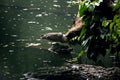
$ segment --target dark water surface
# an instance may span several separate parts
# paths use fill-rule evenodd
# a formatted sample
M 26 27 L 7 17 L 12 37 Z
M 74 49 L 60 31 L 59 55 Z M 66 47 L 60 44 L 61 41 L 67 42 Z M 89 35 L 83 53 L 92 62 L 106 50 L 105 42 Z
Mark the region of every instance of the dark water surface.
M 0 3 L 0 76 L 0 80 L 14 80 L 15 77 L 15 80 L 20 79 L 18 78 L 22 76 L 21 75 L 29 71 L 34 71 L 38 70 L 43 67 L 52 67 L 61 66 L 65 64 L 67 59 L 71 59 L 71 55 L 56 55 L 52 53 L 47 50 L 50 46 L 50 44 L 48 41 L 40 39 L 40 35 L 49 32 L 60 32 L 65 33 L 72 24 L 72 23 L 77 12 L 77 6 L 73 6 L 71 7 L 67 4 L 68 0 L 1 0 Z

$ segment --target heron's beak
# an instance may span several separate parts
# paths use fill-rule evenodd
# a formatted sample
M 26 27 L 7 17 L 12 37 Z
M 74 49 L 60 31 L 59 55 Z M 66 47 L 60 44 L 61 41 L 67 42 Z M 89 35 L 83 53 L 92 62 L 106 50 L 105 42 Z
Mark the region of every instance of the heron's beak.
M 43 35 L 44 34 L 40 35 L 40 39 L 44 39 L 46 37 Z

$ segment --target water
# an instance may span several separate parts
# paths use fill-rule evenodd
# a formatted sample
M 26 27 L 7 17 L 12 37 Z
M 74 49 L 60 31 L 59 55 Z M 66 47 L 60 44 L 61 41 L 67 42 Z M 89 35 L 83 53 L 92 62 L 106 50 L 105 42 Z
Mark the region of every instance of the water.
M 77 12 L 77 5 L 72 7 L 68 6 L 67 1 L 68 0 L 59 1 L 61 0 L 1 0 L 0 5 L 0 76 L 0 80 L 16 80 L 20 78 L 22 74 L 23 74 L 29 71 L 34 71 L 38 70 L 43 67 L 52 67 L 61 66 L 65 64 L 67 59 L 71 59 L 71 56 L 73 55 L 57 55 L 50 52 L 47 49 L 51 46 L 49 42 L 45 40 L 41 40 L 40 38 L 40 34 L 41 35 L 48 32 L 60 32 L 65 33 L 72 24 L 73 21 Z

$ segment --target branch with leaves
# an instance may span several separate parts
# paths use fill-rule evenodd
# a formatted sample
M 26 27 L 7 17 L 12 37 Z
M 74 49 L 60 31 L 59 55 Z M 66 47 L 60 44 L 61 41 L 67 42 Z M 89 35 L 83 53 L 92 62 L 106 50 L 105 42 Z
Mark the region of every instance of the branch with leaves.
M 83 25 L 82 26 L 77 34 L 72 35 L 71 39 L 70 37 L 70 42 L 75 43 L 79 43 L 81 45 L 80 52 L 78 55 L 77 59 L 79 59 L 81 55 L 86 53 L 88 58 L 93 59 L 91 60 L 97 61 L 98 56 L 100 55 L 105 56 L 106 53 L 115 54 L 119 57 L 120 55 L 120 22 L 120 1 L 108 0 L 83 0 L 76 4 L 79 4 L 79 7 L 78 14 L 81 19 L 82 16 L 82 20 L 77 24 L 81 23 L 85 24 Z M 81 26 L 80 24 L 79 26 Z M 75 29 L 75 26 L 74 27 Z

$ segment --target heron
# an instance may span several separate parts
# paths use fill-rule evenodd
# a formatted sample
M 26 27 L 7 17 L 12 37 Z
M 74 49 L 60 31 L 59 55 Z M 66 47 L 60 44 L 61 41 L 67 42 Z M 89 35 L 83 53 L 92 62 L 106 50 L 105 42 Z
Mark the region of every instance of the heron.
M 54 42 L 67 42 L 67 37 L 63 34 L 60 32 L 50 32 L 52 33 L 47 33 L 43 35 L 41 35 L 41 38 L 44 39 Z
M 41 36 L 42 39 L 51 40 L 49 41 L 56 42 L 67 42 L 74 37 L 78 35 L 79 35 L 80 31 L 84 25 L 83 21 L 82 23 L 82 18 L 84 17 L 80 17 L 80 16 L 78 13 L 73 24 L 71 28 L 64 34 L 63 34 L 60 32 L 55 32 L 47 33 Z
M 65 34 L 65 35 L 67 38 L 69 40 L 76 36 L 79 36 L 81 30 L 84 25 L 85 25 L 82 20 L 83 19 L 83 15 L 81 18 L 79 14 L 78 13 L 74 21 L 72 26 Z
M 71 49 L 66 45 L 59 44 L 58 42 L 65 43 L 67 43 L 67 38 L 64 34 L 57 32 L 50 32 L 52 33 L 48 33 L 41 36 L 42 39 L 46 39 L 47 40 L 52 41 L 52 46 L 49 48 L 48 49 L 49 51 L 57 54 L 64 53 L 69 53 L 70 54 L 72 50 L 73 49 Z
M 41 35 L 41 38 L 44 39 L 54 42 L 69 43 L 70 39 L 71 39 L 76 36 L 79 35 L 80 31 L 84 25 L 84 23 L 82 21 L 82 17 L 78 16 L 80 15 L 78 14 L 71 28 L 64 34 L 60 32 L 52 32 Z M 55 45 L 51 45 L 53 46 L 48 49 L 48 50 L 53 52 L 56 53 L 69 53 L 73 50 L 68 48 L 70 47 L 66 48 L 66 46 L 64 47 L 63 45 L 59 45 L 56 43 Z

